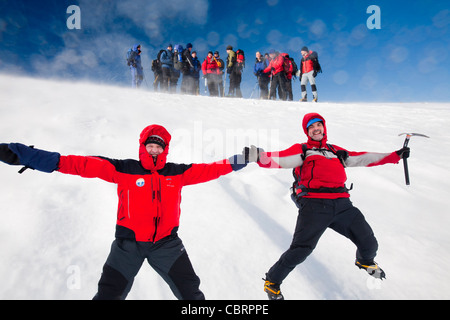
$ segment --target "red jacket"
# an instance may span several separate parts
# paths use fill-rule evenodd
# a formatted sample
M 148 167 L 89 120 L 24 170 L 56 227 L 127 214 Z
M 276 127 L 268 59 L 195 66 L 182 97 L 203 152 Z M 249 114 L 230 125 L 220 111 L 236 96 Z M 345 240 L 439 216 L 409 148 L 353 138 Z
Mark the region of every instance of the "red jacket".
M 286 76 L 288 80 L 291 80 L 293 76 L 293 67 L 292 62 L 290 59 L 288 54 L 286 53 L 282 53 L 279 55 L 283 56 L 284 60 L 284 70 L 286 74 Z
M 350 167 L 363 166 L 368 167 L 392 163 L 397 163 L 401 160 L 396 152 L 388 153 L 355 152 L 346 150 L 337 146 L 327 144 L 327 136 L 325 119 L 317 113 L 310 113 L 305 115 L 303 122 L 303 130 L 307 134 L 306 124 L 312 119 L 317 118 L 322 119 L 324 127 L 324 138 L 320 141 L 314 141 L 308 136 L 306 156 L 304 160 L 302 159 L 303 151 L 302 144 L 296 144 L 285 150 L 277 152 L 264 152 L 260 155 L 259 166 L 267 168 L 293 168 L 300 173 L 301 179 L 298 185 L 304 187 L 304 189 L 316 189 L 316 192 L 311 191 L 303 197 L 312 198 L 321 198 L 334 199 L 338 198 L 349 197 L 348 191 L 336 192 L 325 192 L 317 190 L 323 188 L 327 188 L 339 190 L 345 187 L 346 178 L 345 167 Z M 340 150 L 348 151 L 348 156 L 343 165 L 335 153 Z M 299 188 L 297 194 L 303 191 Z
M 130 159 L 126 160 L 115 160 L 102 157 L 68 156 L 61 156 L 58 172 L 77 175 L 88 178 L 99 178 L 109 182 L 117 184 L 118 203 L 116 233 L 116 238 L 128 238 L 146 242 L 154 242 L 177 232 L 179 224 L 181 195 L 181 190 L 183 186 L 200 183 L 216 179 L 223 175 L 230 173 L 232 169 L 228 159 L 216 163 L 206 164 L 182 164 L 166 163 L 171 136 L 162 126 L 150 125 L 143 130 L 140 137 L 139 161 Z M 144 143 L 150 135 L 157 135 L 165 141 L 166 145 L 163 153 L 159 155 L 155 164 L 151 156 L 146 152 Z
M 285 71 L 284 62 L 284 56 L 283 56 L 280 54 L 279 54 L 271 60 L 268 66 L 263 72 L 266 73 L 273 71 L 272 72 L 273 75 L 277 74 L 280 72 Z
M 309 51 L 307 55 L 302 58 L 301 63 L 301 73 L 306 73 L 310 72 L 314 70 L 314 59 L 317 59 L 317 53 L 312 51 Z
M 216 59 L 214 57 L 208 58 L 210 57 L 206 57 L 202 64 L 202 71 L 204 75 L 209 74 L 220 74 L 220 68 L 218 64 Z

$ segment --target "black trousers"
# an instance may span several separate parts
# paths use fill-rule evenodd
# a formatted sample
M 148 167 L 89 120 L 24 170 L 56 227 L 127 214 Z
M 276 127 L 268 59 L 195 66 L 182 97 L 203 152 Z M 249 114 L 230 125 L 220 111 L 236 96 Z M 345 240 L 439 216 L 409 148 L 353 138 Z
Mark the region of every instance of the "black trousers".
M 260 98 L 263 99 L 268 99 L 269 97 L 269 87 L 270 78 L 262 75 L 258 77 L 258 81 L 260 90 Z
M 286 81 L 287 81 L 285 73 L 283 71 L 276 74 L 272 75 L 272 79 L 270 83 L 270 88 L 269 99 L 271 99 L 276 100 L 277 96 L 277 89 L 278 91 L 278 95 L 280 100 L 286 100 L 287 96 L 286 85 Z
M 376 255 L 378 244 L 373 232 L 360 210 L 353 206 L 351 202 L 348 198 L 331 199 L 314 199 L 302 198 L 299 202 L 301 206 L 298 217 L 293 239 L 290 247 L 270 269 L 266 275 L 267 279 L 275 283 L 281 283 L 296 266 L 304 261 L 312 252 L 316 246 L 320 238 L 328 227 L 348 238 L 357 246 L 356 256 L 362 263 L 370 263 Z
M 169 90 L 170 83 L 171 79 L 171 68 L 165 67 L 162 68 L 161 77 L 161 83 L 160 88 L 162 92 L 168 92 Z
M 242 95 L 240 87 L 242 77 L 241 72 L 242 71 L 232 71 L 229 76 L 230 80 L 229 91 L 228 96 L 231 96 L 242 97 Z
M 98 291 L 93 300 L 121 300 L 125 299 L 131 289 L 135 277 L 146 259 L 152 268 L 164 279 L 178 300 L 204 300 L 205 298 L 199 288 L 200 280 L 195 273 L 186 251 L 179 236 L 169 236 L 155 243 L 145 242 L 139 242 L 127 239 L 116 239 L 112 244 L 111 251 L 103 268 L 102 275 L 98 284 Z
M 206 75 L 207 79 L 207 85 L 210 96 L 219 96 L 219 85 L 218 87 L 219 79 L 219 75 L 217 74 L 208 74 Z

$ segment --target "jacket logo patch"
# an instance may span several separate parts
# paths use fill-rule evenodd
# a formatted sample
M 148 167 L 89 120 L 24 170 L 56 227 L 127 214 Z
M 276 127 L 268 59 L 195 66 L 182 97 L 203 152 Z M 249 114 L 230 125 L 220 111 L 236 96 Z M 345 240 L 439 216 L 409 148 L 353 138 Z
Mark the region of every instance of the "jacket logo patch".
M 142 178 L 140 178 L 136 180 L 136 185 L 139 187 L 143 187 L 145 184 L 145 180 Z
M 166 178 L 166 183 L 167 187 L 175 187 L 175 186 L 171 178 Z

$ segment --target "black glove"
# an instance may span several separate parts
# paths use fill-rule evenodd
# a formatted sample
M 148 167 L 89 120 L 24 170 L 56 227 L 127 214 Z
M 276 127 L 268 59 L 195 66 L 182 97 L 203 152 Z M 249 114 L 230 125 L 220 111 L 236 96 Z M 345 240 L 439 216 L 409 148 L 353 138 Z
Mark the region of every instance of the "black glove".
M 21 164 L 19 159 L 17 155 L 12 151 L 9 149 L 8 144 L 3 143 L 1 144 L 0 145 L 0 161 L 2 161 L 10 165 L 19 165 Z
M 403 147 L 403 148 L 396 151 L 396 152 L 399 156 L 400 158 L 405 159 L 409 157 L 410 153 L 410 148 L 408 147 Z
M 338 150 L 337 152 L 336 150 L 336 155 L 340 161 L 344 164 L 344 163 L 347 159 L 349 155 L 347 151 L 345 150 Z

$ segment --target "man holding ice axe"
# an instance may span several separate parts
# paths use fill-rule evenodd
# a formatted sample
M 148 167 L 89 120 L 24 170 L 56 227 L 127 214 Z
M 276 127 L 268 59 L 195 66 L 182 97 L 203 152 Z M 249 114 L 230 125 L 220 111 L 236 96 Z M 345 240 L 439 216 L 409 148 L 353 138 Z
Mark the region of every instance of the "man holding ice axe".
M 358 268 L 366 270 L 370 276 L 379 279 L 385 279 L 385 273 L 374 260 L 378 249 L 378 244 L 373 231 L 360 210 L 355 207 L 350 200 L 349 191 L 353 188 L 345 186 L 346 178 L 345 169 L 351 167 L 370 167 L 393 163 L 398 163 L 401 159 L 406 160 L 410 152 L 407 143 L 399 150 L 387 153 L 359 152 L 350 151 L 335 145 L 329 144 L 325 118 L 319 114 L 315 113 L 308 113 L 303 117 L 302 127 L 308 139 L 306 143 L 298 143 L 285 150 L 274 152 L 267 152 L 254 146 L 244 149 L 243 153 L 247 162 L 255 162 L 262 168 L 281 168 L 292 169 L 295 179 L 292 189 L 292 198 L 299 209 L 299 214 L 291 245 L 281 256 L 266 274 L 264 289 L 270 300 L 280 300 L 284 298 L 281 292 L 280 285 L 294 268 L 303 262 L 312 253 L 323 233 L 330 228 L 351 240 L 357 247 L 355 264 Z

